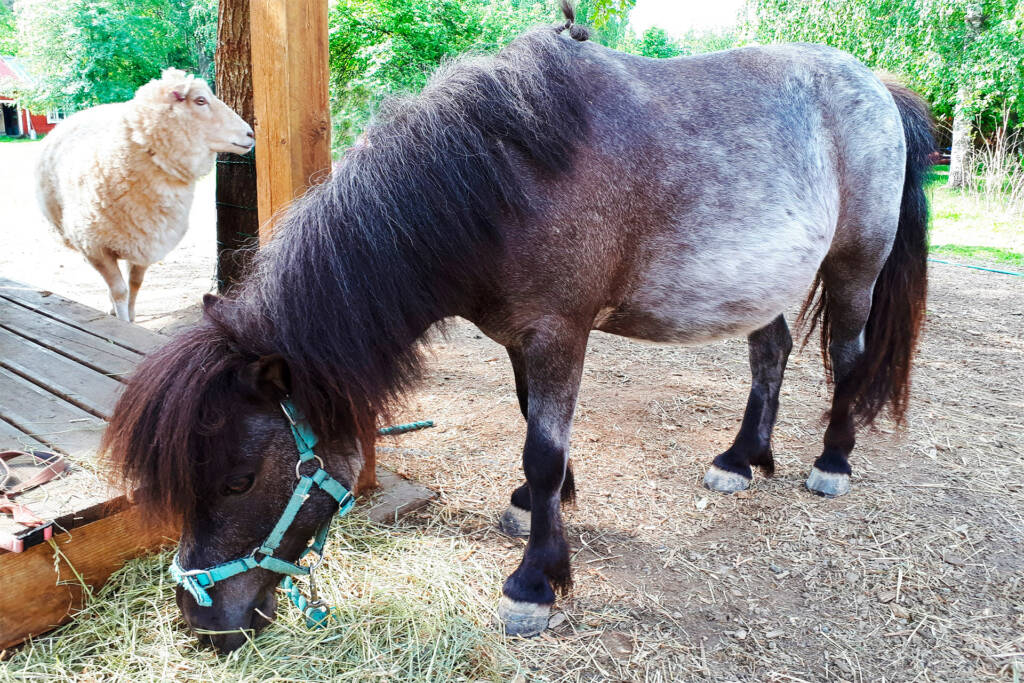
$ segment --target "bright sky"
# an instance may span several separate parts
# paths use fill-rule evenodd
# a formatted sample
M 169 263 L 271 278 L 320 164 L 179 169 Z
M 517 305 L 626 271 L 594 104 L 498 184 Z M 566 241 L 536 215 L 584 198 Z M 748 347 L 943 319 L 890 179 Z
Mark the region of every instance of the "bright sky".
M 744 0 L 638 0 L 630 16 L 630 26 L 639 34 L 652 25 L 661 27 L 669 34 L 681 34 L 690 28 L 705 29 L 736 25 L 738 12 L 744 4 Z

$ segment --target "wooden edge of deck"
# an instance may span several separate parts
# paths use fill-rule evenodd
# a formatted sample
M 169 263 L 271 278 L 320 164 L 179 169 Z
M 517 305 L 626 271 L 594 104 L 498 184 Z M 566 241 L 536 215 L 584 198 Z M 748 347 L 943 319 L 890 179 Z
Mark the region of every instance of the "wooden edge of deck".
M 136 508 L 130 507 L 115 514 L 77 528 L 70 534 L 61 534 L 53 538 L 58 554 L 49 543 L 36 546 L 22 553 L 0 554 L 0 575 L 3 579 L 3 588 L 0 592 L 0 650 L 10 647 L 65 623 L 84 605 L 88 595 L 85 585 L 91 590 L 98 589 L 124 562 L 175 541 L 170 530 L 152 528 L 143 523 Z

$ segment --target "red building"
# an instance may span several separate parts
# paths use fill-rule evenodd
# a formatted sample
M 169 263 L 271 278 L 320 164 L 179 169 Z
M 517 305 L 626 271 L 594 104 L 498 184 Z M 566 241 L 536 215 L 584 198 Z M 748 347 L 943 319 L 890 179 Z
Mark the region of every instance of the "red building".
M 31 112 L 19 105 L 18 92 L 32 86 L 32 80 L 27 71 L 16 57 L 0 55 L 0 116 L 0 135 L 34 137 L 48 133 L 63 116 L 63 112 L 55 111 L 45 113 Z

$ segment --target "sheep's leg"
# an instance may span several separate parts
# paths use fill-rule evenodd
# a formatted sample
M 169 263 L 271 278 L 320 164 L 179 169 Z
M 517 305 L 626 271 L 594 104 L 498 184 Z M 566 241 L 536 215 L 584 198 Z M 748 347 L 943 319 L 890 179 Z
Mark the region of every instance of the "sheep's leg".
M 117 318 L 126 321 L 130 320 L 128 304 L 128 290 L 115 256 L 110 251 L 104 251 L 99 254 L 87 257 L 91 265 L 99 272 L 106 282 L 114 308 L 114 312 Z
M 135 264 L 131 264 L 129 275 L 129 297 L 128 308 L 129 320 L 135 322 L 135 309 L 136 299 L 144 278 L 148 266 Z

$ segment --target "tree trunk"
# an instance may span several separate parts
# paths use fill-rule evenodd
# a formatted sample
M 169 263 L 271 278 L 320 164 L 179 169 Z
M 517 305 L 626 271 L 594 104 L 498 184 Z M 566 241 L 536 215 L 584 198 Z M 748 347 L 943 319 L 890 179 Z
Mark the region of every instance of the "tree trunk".
M 962 188 L 968 185 L 972 173 L 968 167 L 973 138 L 973 130 L 971 122 L 964 112 L 968 94 L 967 88 L 962 86 L 958 91 L 952 128 L 952 135 L 949 172 L 947 186 L 951 188 Z
M 241 279 L 258 244 L 259 223 L 257 209 L 257 189 L 254 153 L 250 152 L 244 156 L 229 154 L 218 154 L 216 184 L 217 231 L 218 254 L 217 267 L 218 290 L 223 293 Z M 218 45 L 215 55 L 216 82 L 217 96 L 242 117 L 249 124 L 254 126 L 254 115 L 250 42 L 250 0 L 220 0 L 218 12 Z

